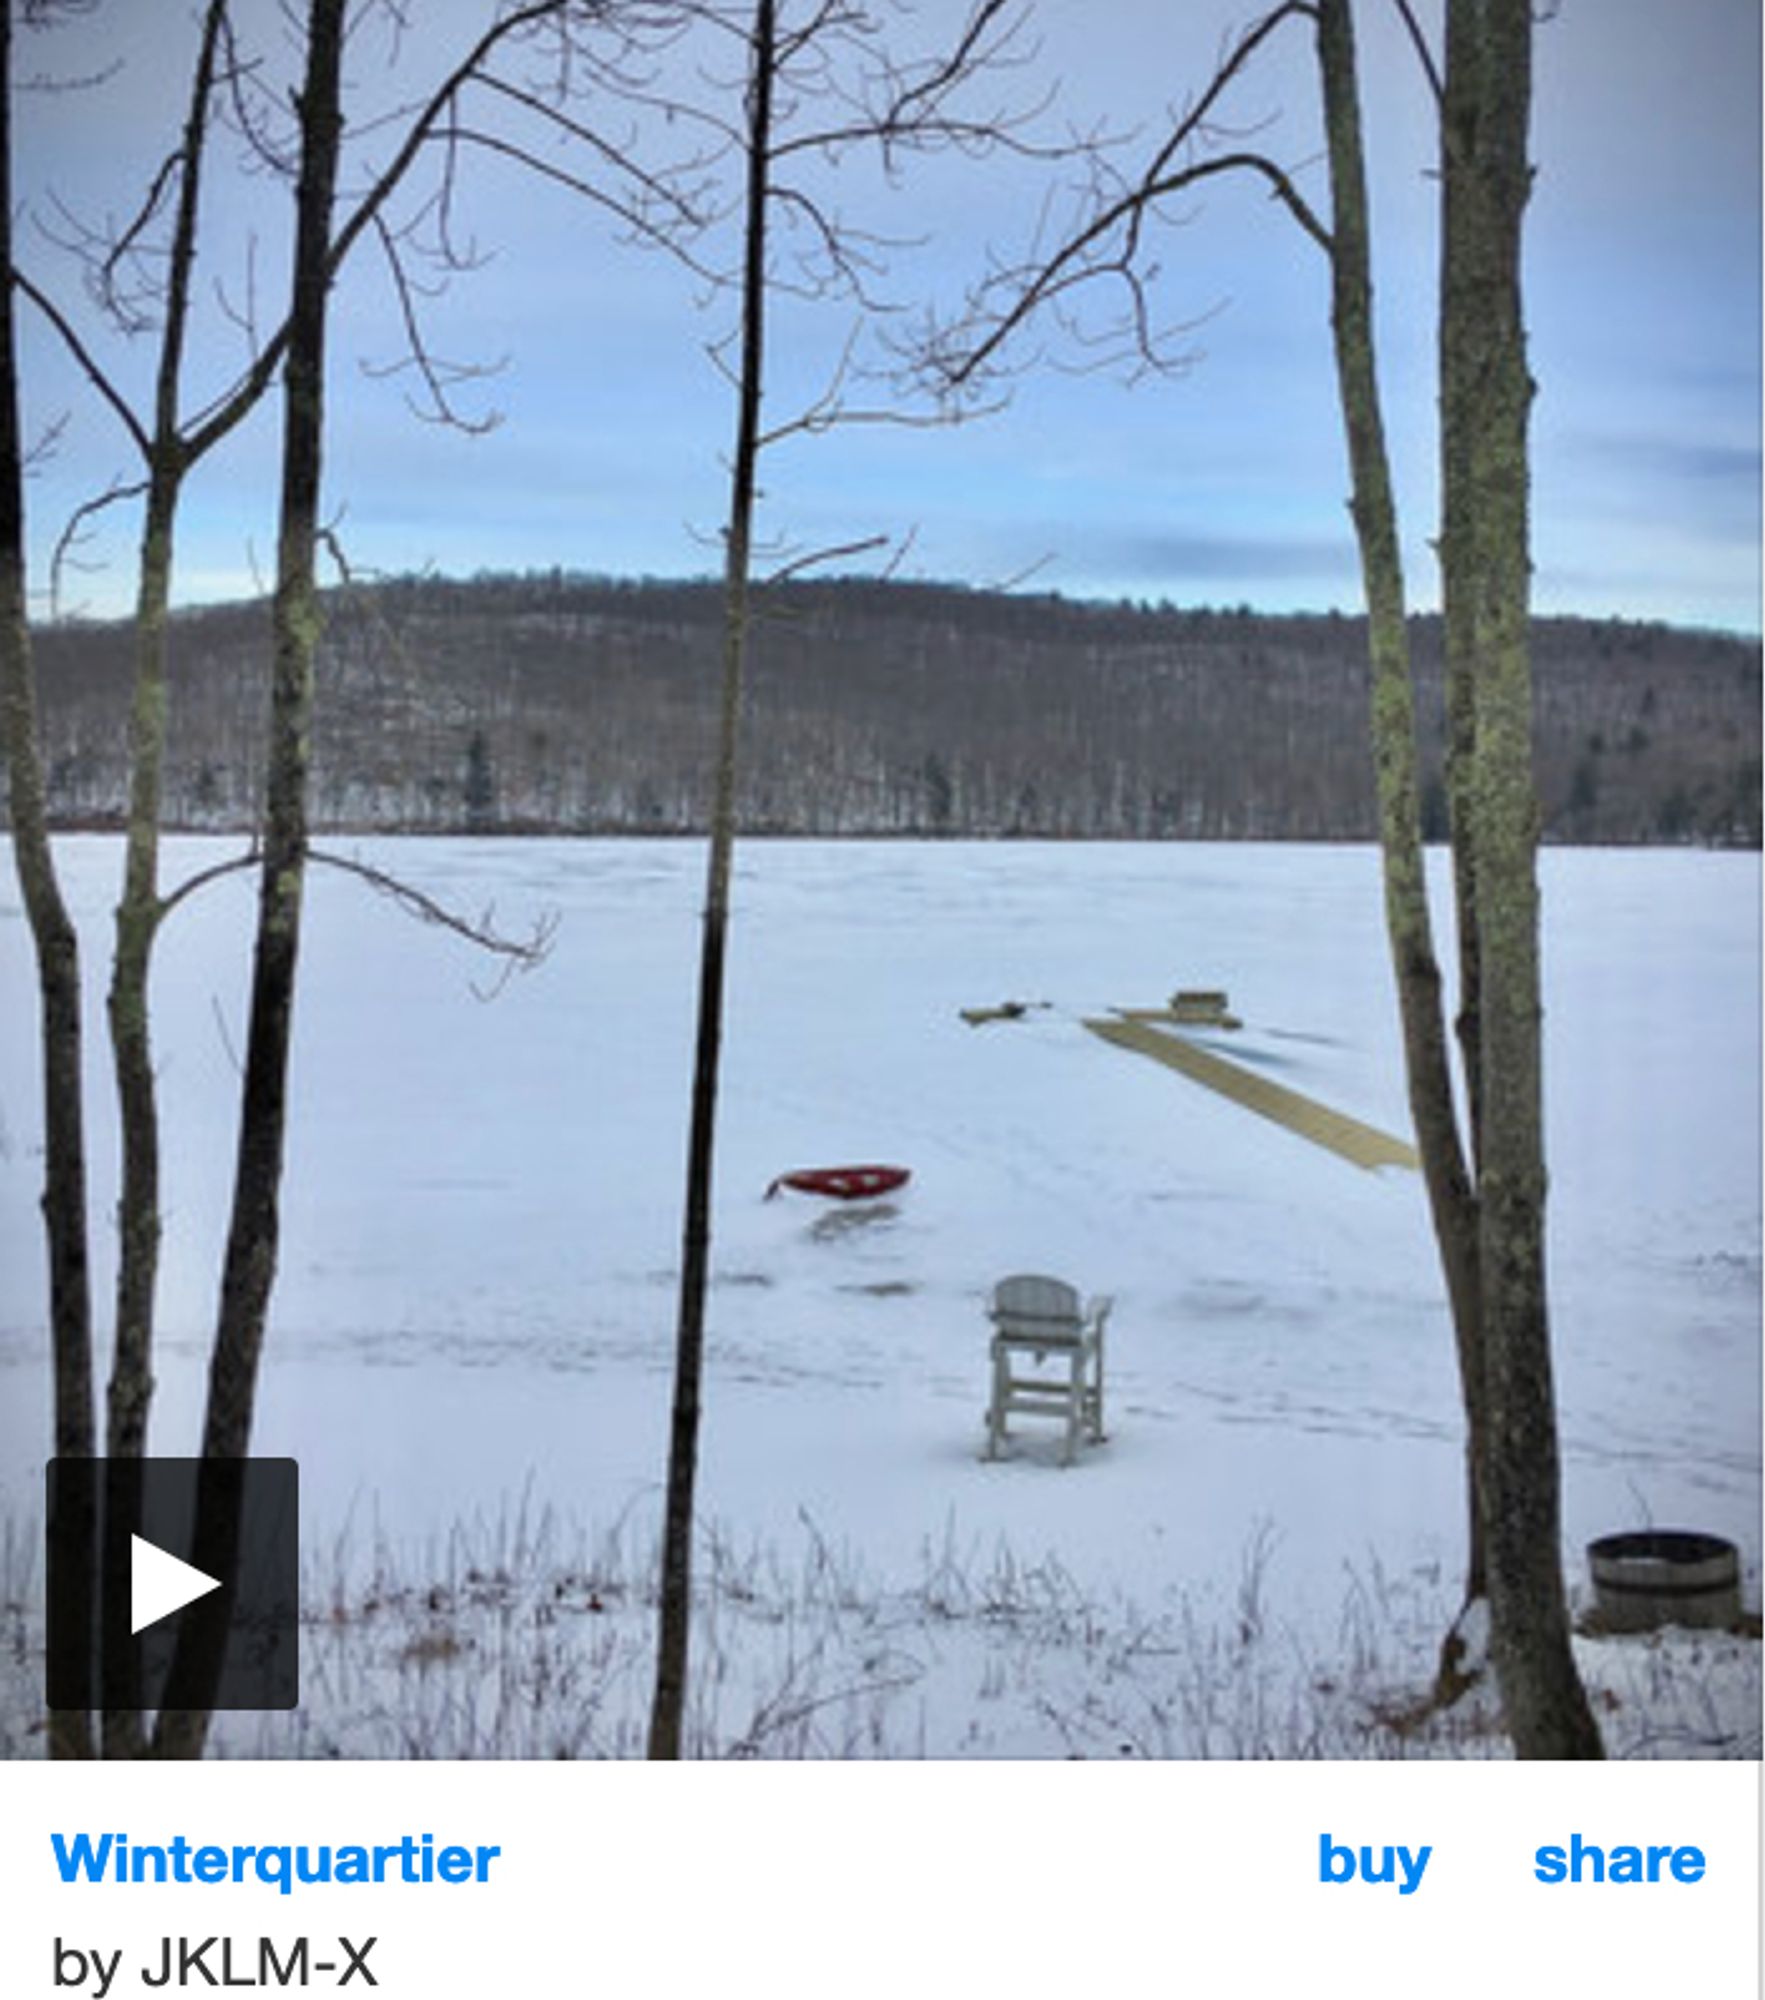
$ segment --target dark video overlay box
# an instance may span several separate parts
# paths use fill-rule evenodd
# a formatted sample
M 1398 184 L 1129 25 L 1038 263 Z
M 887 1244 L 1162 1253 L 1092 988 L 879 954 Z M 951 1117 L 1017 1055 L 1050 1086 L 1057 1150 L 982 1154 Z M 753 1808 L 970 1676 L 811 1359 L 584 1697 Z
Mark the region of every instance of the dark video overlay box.
M 47 1704 L 53 1709 L 136 1708 L 245 1710 L 291 1708 L 298 1702 L 299 1566 L 297 1462 L 287 1458 L 216 1460 L 156 1457 L 134 1460 L 60 1457 L 47 1463 Z

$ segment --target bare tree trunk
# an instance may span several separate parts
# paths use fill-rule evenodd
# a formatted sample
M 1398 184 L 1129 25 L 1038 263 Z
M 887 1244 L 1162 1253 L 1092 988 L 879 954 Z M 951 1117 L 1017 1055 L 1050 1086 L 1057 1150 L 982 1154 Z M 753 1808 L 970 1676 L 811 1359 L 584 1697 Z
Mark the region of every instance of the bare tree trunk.
M 1468 800 L 1474 845 L 1482 1100 L 1480 1172 L 1485 1421 L 1480 1483 L 1487 1553 L 1492 1642 L 1509 1729 L 1520 1757 L 1599 1757 L 1603 1750 L 1570 1647 L 1561 1562 L 1560 1486 L 1546 1278 L 1536 793 L 1532 776 L 1528 429 L 1532 396 L 1521 304 L 1521 229 L 1532 176 L 1527 155 L 1531 66 L 1531 0 L 1449 0 L 1445 167 L 1467 236 L 1476 238 L 1479 281 L 1443 299 L 1443 343 L 1457 345 L 1476 392 L 1457 412 L 1466 432 L 1442 452 L 1447 474 L 1465 479 L 1464 538 L 1443 553 L 1463 565 L 1475 645 L 1475 752 Z
M 236 1459 L 248 1454 L 262 1344 L 277 1260 L 290 1050 L 306 859 L 314 662 L 322 620 L 315 581 L 324 414 L 324 352 L 330 276 L 330 228 L 341 136 L 340 82 L 345 0 L 313 0 L 309 10 L 307 68 L 299 105 L 302 138 L 291 313 L 284 381 L 285 419 L 266 804 L 255 963 L 231 1219 L 209 1383 L 202 1452 L 207 1459 Z M 155 1742 L 156 1755 L 199 1756 L 210 1720 L 206 1706 L 162 1712 Z M 236 1549 L 206 1547 L 198 1539 L 198 1566 L 235 1563 Z
M 1440 303 L 1437 342 L 1441 491 L 1440 562 L 1446 715 L 1445 775 L 1456 916 L 1458 992 L 1456 1031 L 1470 1124 L 1469 1141 L 1473 1177 L 1481 1173 L 1483 1115 L 1480 933 L 1472 785 L 1476 766 L 1476 639 L 1468 583 L 1472 572 L 1464 455 L 1476 414 L 1477 380 L 1464 338 L 1466 300 L 1484 280 L 1477 231 L 1468 228 L 1462 177 L 1445 169 L 1445 157 L 1457 141 L 1443 101 L 1440 110 L 1440 148 L 1442 160 Z M 1482 1507 L 1479 1491 L 1484 1401 L 1480 1304 L 1477 1342 L 1471 1353 L 1460 1343 L 1461 1388 L 1466 1409 L 1472 1558 L 1464 1585 L 1466 1606 L 1488 1595 Z M 1439 1689 L 1443 1696 L 1458 1691 L 1452 1675 L 1459 1641 L 1456 1629 L 1444 1641 Z M 1448 41 L 1462 30 L 1448 16 Z M 1474 1246 L 1479 1288 L 1481 1251 Z
M 83 1025 L 77 937 L 60 891 L 49 835 L 27 615 L 23 456 L 19 403 L 13 285 L 0 283 L 0 725 L 7 744 L 11 844 L 38 967 L 45 1164 L 42 1204 L 48 1259 L 49 1315 L 53 1370 L 53 1436 L 56 1455 L 91 1457 L 96 1447 L 82 1084 Z M 13 8 L 0 11 L 0 271 L 12 269 L 11 99 Z M 88 1757 L 93 1750 L 89 1717 L 83 1713 L 56 1711 L 50 1716 L 49 1747 L 53 1757 Z
M 116 938 L 108 1007 L 121 1136 L 118 1267 L 112 1368 L 107 1399 L 107 1456 L 131 1461 L 144 1455 L 153 1381 L 153 1334 L 161 1238 L 159 1125 L 149 999 L 151 960 L 161 915 L 158 869 L 167 712 L 167 634 L 176 511 L 189 460 L 179 429 L 179 401 L 200 210 L 201 171 L 225 0 L 209 0 L 179 153 L 177 206 L 167 269 L 165 311 L 157 369 L 135 621 L 136 671 L 130 733 L 131 787 L 122 894 L 115 915 Z M 138 1755 L 144 1743 L 140 1713 L 131 1705 L 106 1711 L 103 1729 L 106 1756 Z M 127 1606 L 105 1605 L 105 1620 L 127 1620 Z M 126 1561 L 108 1560 L 106 1574 L 127 1576 Z M 126 1532 L 121 1509 L 107 1532 Z
M 1437 328 L 1441 517 L 1439 543 L 1447 730 L 1445 773 L 1451 831 L 1458 940 L 1459 1005 L 1457 1031 L 1470 1115 L 1473 1160 L 1480 1158 L 1483 1099 L 1478 899 L 1472 790 L 1477 756 L 1476 693 L 1476 611 L 1470 580 L 1475 571 L 1467 453 L 1478 415 L 1479 367 L 1471 332 L 1475 294 L 1492 279 L 1487 238 L 1476 225 L 1465 174 L 1452 170 L 1451 159 L 1472 136 L 1459 128 L 1465 107 L 1454 109 L 1443 99 L 1440 108 L 1441 223 L 1438 324 Z M 1462 78 L 1465 64 L 1466 17 L 1449 9 L 1445 23 L 1447 70 Z
M 1482 1380 L 1478 1207 L 1455 1110 L 1440 972 L 1428 906 L 1421 824 L 1413 690 L 1399 536 L 1384 435 L 1373 328 L 1368 212 L 1350 0 L 1320 0 L 1319 51 L 1332 186 L 1332 333 L 1351 471 L 1351 504 L 1367 601 L 1372 690 L 1372 734 L 1385 888 L 1385 911 L 1403 1031 L 1409 1101 L 1450 1305 L 1467 1423 L 1467 1601 L 1483 1593 L 1483 1554 L 1475 1468 L 1480 1457 Z
M 202 163 L 226 0 L 209 0 L 180 148 L 177 207 L 167 266 L 165 312 L 157 366 L 135 618 L 136 670 L 130 737 L 131 787 L 123 893 L 118 907 L 109 1012 L 122 1134 L 120 1245 L 114 1355 L 108 1395 L 107 1452 L 114 1458 L 143 1453 L 152 1387 L 152 1334 L 160 1239 L 159 1134 L 148 998 L 152 951 L 159 924 L 158 862 L 167 710 L 167 635 L 176 512 L 189 459 L 179 428 L 179 402 L 199 223 Z
M 143 1452 L 152 1387 L 152 1329 L 160 1237 L 158 1116 L 148 997 L 152 949 L 159 923 L 158 872 L 160 800 L 164 758 L 166 703 L 166 626 L 177 481 L 161 462 L 151 473 L 135 615 L 136 672 L 130 733 L 131 785 L 122 894 L 115 915 L 115 941 L 108 1007 L 120 1126 L 119 1249 L 113 1355 L 107 1402 L 107 1454 L 113 1457 L 139 1456 Z
M 1469 1080 L 1473 1144 L 1468 1162 L 1453 1106 L 1441 982 L 1428 927 L 1418 809 L 1413 712 L 1397 535 L 1378 413 L 1365 202 L 1349 0 L 1320 0 L 1319 45 L 1333 185 L 1333 330 L 1354 481 L 1354 513 L 1369 606 L 1376 763 L 1390 935 L 1398 980 L 1412 1108 L 1452 1307 L 1467 1425 L 1471 1541 L 1466 1603 L 1486 1592 L 1509 1729 L 1520 1756 L 1600 1756 L 1602 1747 L 1569 1648 L 1560 1554 L 1559 1482 L 1545 1278 L 1541 1044 L 1529 661 L 1528 422 L 1531 396 L 1520 307 L 1519 234 L 1529 183 L 1526 143 L 1531 52 L 1528 0 L 1455 0 L 1449 11 L 1442 140 L 1444 221 L 1441 285 L 1442 560 L 1448 634 L 1449 772 L 1462 985 L 1458 1033 Z M 1442 1652 L 1441 1693 L 1452 1691 L 1453 1637 Z
M 676 1359 L 666 1493 L 656 1673 L 647 1749 L 651 1759 L 679 1759 L 681 1752 L 690 1633 L 692 1541 L 711 1229 L 711 1205 L 730 883 L 734 838 L 738 730 L 748 629 L 752 529 L 764 370 L 767 175 L 776 49 L 775 0 L 757 0 L 750 39 L 738 415 L 725 552 L 725 616 L 719 735 L 701 948 L 696 1039 L 676 1340 Z

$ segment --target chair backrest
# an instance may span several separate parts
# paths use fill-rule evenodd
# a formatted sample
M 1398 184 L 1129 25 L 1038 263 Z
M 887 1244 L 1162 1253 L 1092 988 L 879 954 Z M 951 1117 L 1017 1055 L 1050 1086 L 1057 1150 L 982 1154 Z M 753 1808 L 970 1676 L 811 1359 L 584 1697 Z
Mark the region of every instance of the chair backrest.
M 1080 1302 L 1076 1290 L 1063 1280 L 1040 1274 L 1013 1274 L 995 1284 L 988 1314 L 1002 1332 L 1020 1331 L 1044 1336 L 1077 1338 L 1081 1330 Z

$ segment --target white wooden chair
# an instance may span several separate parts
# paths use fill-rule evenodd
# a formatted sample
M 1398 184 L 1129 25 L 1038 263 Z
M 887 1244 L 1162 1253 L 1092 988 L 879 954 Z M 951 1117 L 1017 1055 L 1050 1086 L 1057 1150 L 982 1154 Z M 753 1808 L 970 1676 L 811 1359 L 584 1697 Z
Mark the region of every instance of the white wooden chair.
M 1012 1413 L 1056 1416 L 1066 1424 L 1061 1463 L 1071 1465 L 1081 1436 L 1094 1443 L 1103 1441 L 1104 1331 L 1112 1301 L 1107 1297 L 1091 1298 L 1082 1309 L 1073 1286 L 1045 1275 L 1017 1274 L 996 1283 L 990 1298 L 992 1385 L 987 1417 L 987 1459 L 999 1457 Z M 1033 1364 L 1034 1373 L 1022 1373 L 1025 1364 Z

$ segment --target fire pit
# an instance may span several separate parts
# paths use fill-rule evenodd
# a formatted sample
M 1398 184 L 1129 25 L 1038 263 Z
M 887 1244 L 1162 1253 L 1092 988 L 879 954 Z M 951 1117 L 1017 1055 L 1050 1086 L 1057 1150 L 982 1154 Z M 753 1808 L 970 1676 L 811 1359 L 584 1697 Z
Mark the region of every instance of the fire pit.
M 1738 1622 L 1741 1608 L 1738 1551 L 1733 1543 L 1708 1533 L 1678 1530 L 1650 1530 L 1604 1536 L 1588 1544 L 1587 1555 L 1601 1621 L 1609 1630 L 1630 1632 L 1651 1630 L 1667 1624 L 1725 1628 Z

